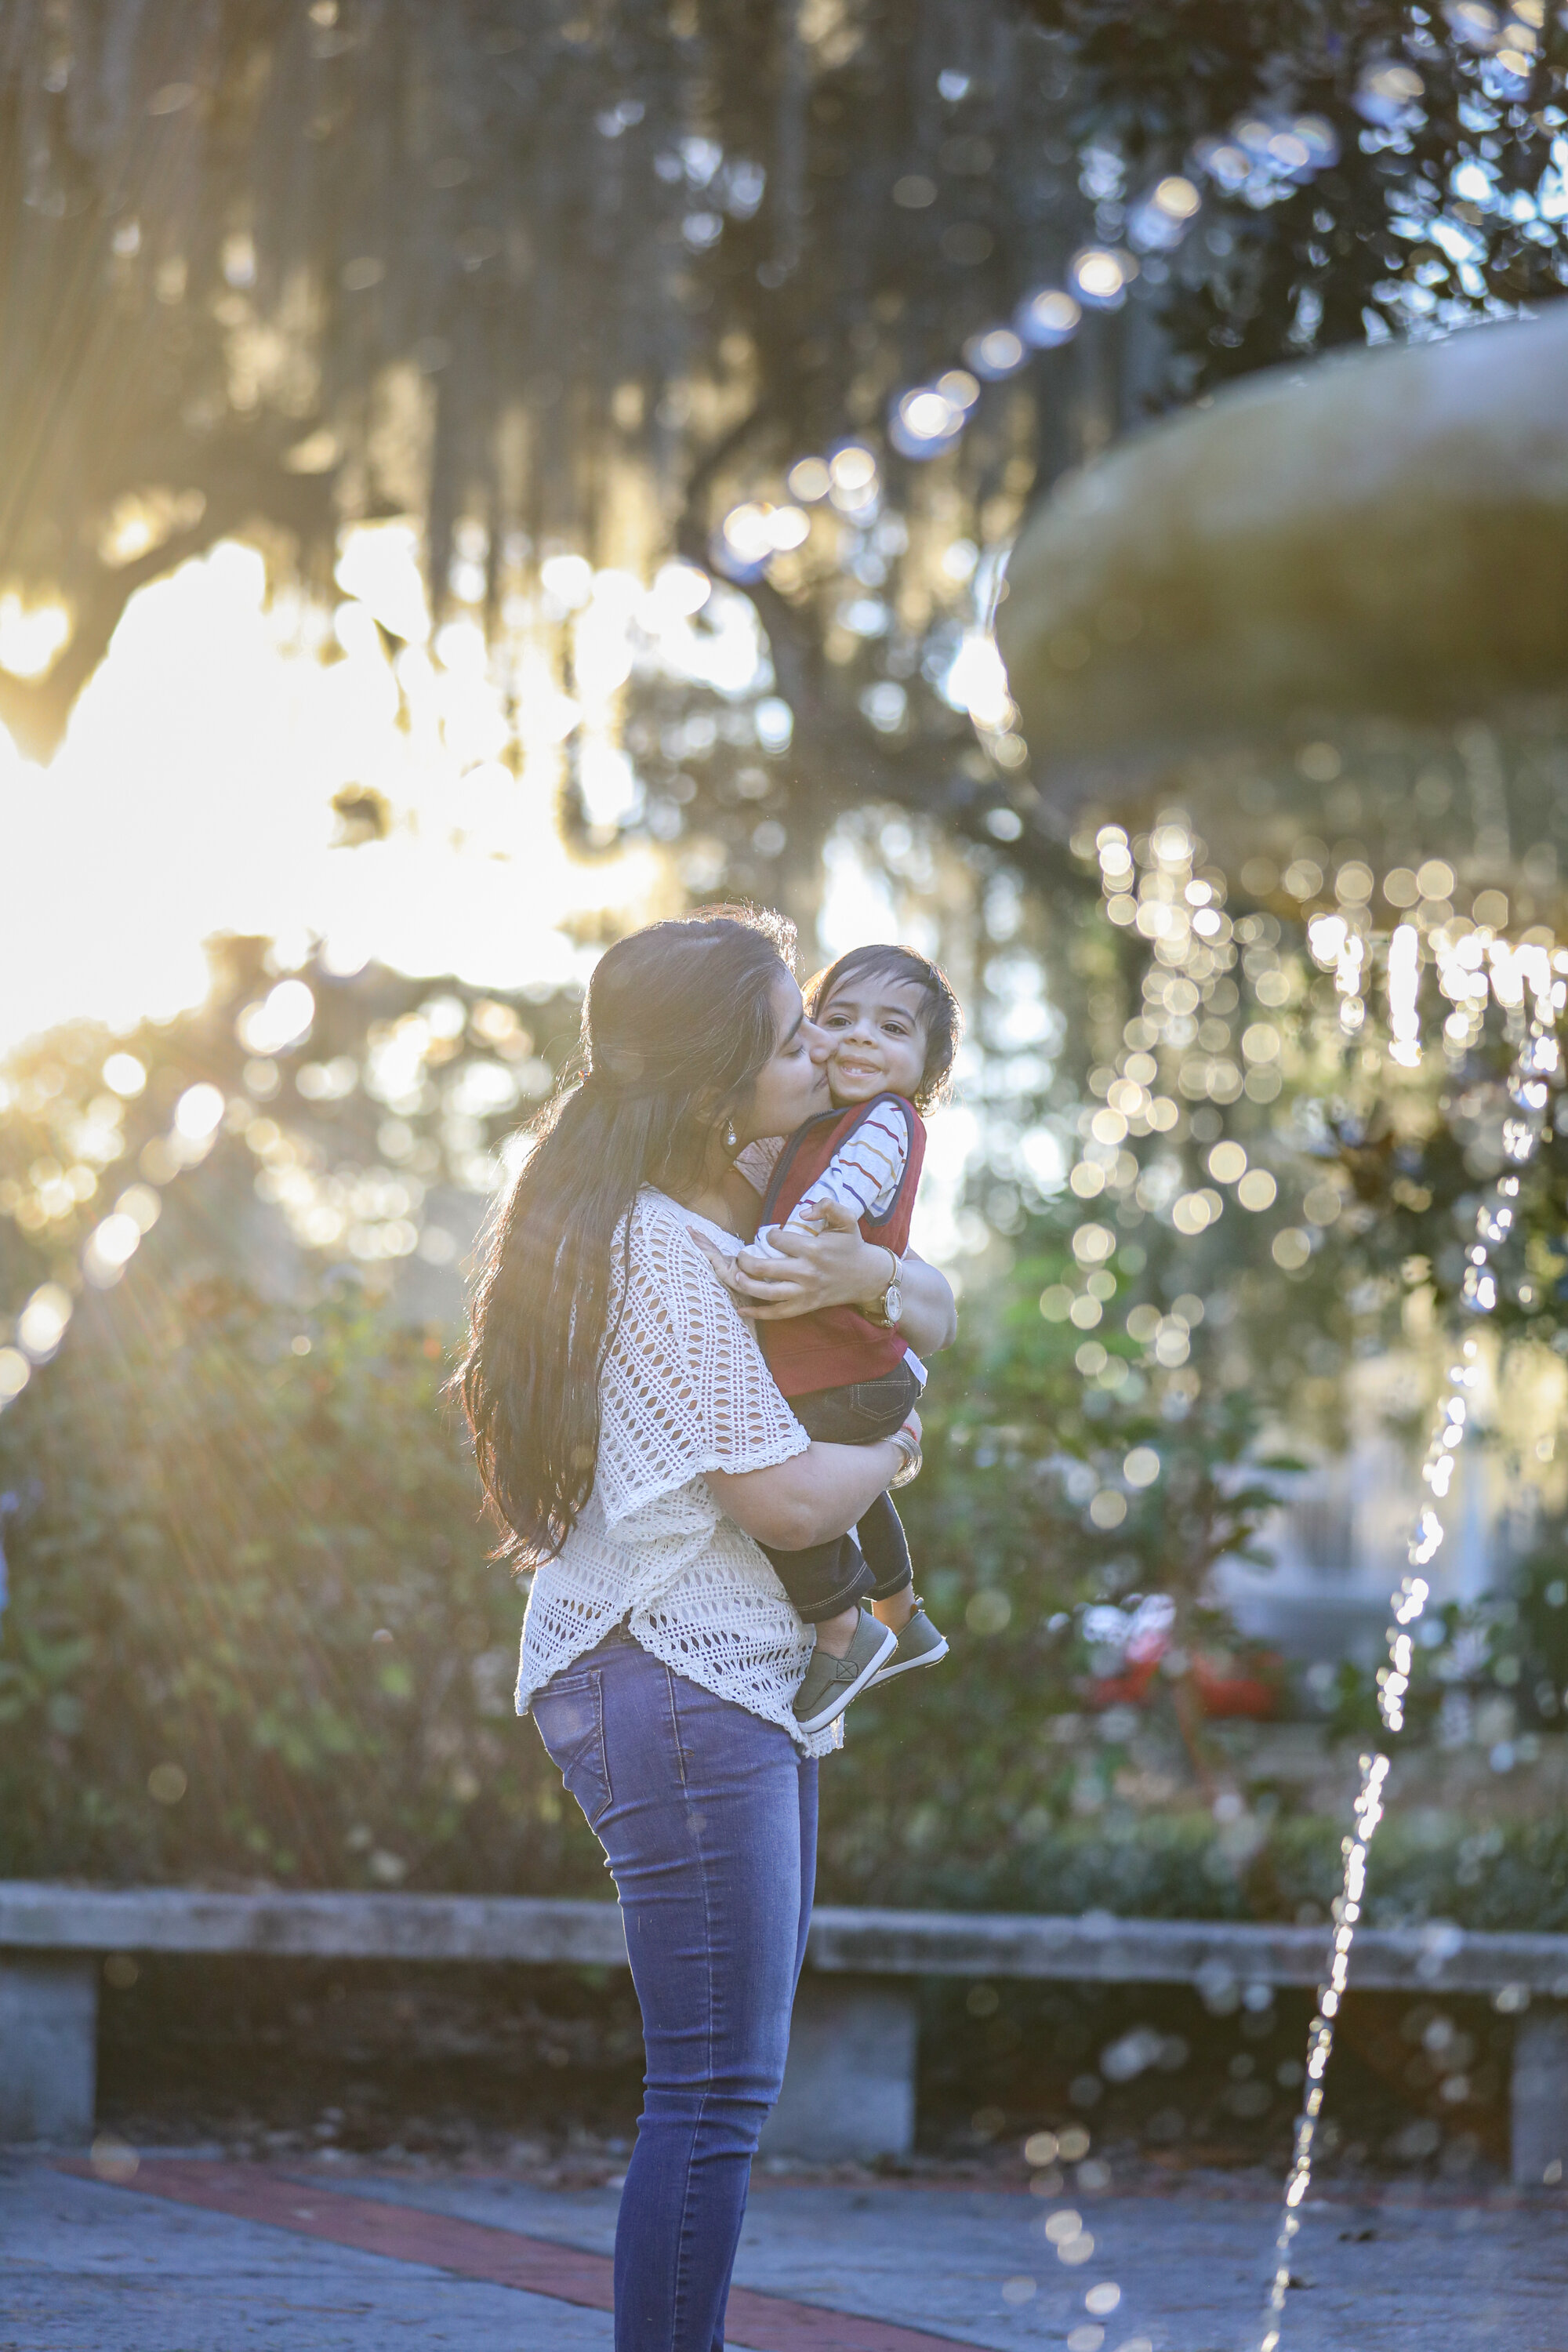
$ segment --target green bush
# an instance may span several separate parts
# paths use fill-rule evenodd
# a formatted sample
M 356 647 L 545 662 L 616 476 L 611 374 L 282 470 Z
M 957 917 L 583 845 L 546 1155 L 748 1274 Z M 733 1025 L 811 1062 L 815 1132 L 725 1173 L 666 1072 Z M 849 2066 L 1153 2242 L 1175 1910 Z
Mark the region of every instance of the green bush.
M 1081 1636 L 1083 1605 L 1165 1593 L 1174 1601 L 1177 1642 L 1205 1647 L 1215 1628 L 1201 1597 L 1212 1561 L 1225 1553 L 1256 1558 L 1255 1529 L 1276 1498 L 1251 1455 L 1259 1413 L 1247 1393 L 1210 1381 L 1174 1416 L 1139 1377 L 1116 1394 L 1087 1387 L 1072 1360 L 1081 1332 L 1038 1311 L 1040 1291 L 1060 1281 L 1070 1261 L 1045 1237 L 1037 1255 L 1019 1257 L 1005 1293 L 966 1309 L 960 1346 L 938 1360 L 923 1410 L 926 1470 L 900 1496 L 919 1587 L 953 1646 L 940 1672 L 906 1678 L 858 1703 L 848 1719 L 846 1750 L 823 1774 L 822 1884 L 852 1900 L 973 1903 L 1058 1909 L 1045 1853 L 1072 1815 L 1085 1745 L 1059 1737 L 1098 1662 Z M 1205 1772 L 1214 1766 L 1191 1690 L 1161 1680 L 1169 1738 Z M 1125 1478 L 1124 1465 L 1136 1449 L 1159 1464 L 1156 1477 L 1141 1486 Z M 1095 1506 L 1114 1495 L 1120 1516 L 1097 1524 Z M 1130 1290 L 1147 1265 L 1141 1253 L 1125 1269 Z M 1095 1738 L 1096 1774 L 1111 1760 Z
M 0 1629 L 0 1871 L 126 1880 L 260 1877 L 302 1883 L 599 1891 L 596 1860 L 534 1738 L 521 1736 L 510 1709 L 521 1600 L 489 1550 L 472 1466 L 438 1393 L 446 1365 L 439 1338 L 398 1328 L 344 1297 L 301 1317 L 215 1283 L 165 1292 L 140 1268 L 120 1289 L 79 1315 L 67 1345 L 0 1422 L 0 1487 L 22 1498 L 8 1526 L 11 1599 Z
M 468 1453 L 440 1393 L 445 1337 L 400 1327 L 348 1293 L 302 1315 L 213 1282 L 173 1289 L 150 1255 L 120 1288 L 80 1309 L 64 1349 L 0 1420 L 0 1488 L 23 1505 L 7 1521 L 11 1602 L 0 1622 L 0 1874 L 606 1894 L 599 1852 L 510 1696 L 522 1601 L 491 1549 Z M 1088 1821 L 1074 1816 L 1074 1785 L 1115 1751 L 1059 1737 L 1082 1660 L 1072 1613 L 1117 1559 L 1037 1464 L 1031 1427 L 1061 1425 L 1048 1332 L 1037 1324 L 944 1362 L 933 1392 L 928 1475 L 904 1496 L 921 1584 L 955 1642 L 950 1664 L 857 1706 L 844 1752 L 824 1766 L 821 1895 L 825 1900 L 1192 1917 L 1321 1915 L 1337 1886 L 1342 1822 L 1276 1816 L 1262 1848 L 1226 1834 L 1206 1811 L 1142 1814 L 1114 1800 Z M 1372 1916 L 1568 1928 L 1568 1829 L 1556 1822 L 1487 1830 L 1434 1851 L 1393 1817 L 1373 1852 Z M 1117 1531 L 1141 1580 L 1161 1570 L 1154 1517 Z M 1154 1432 L 1195 1451 L 1202 1433 Z
M 1261 1847 L 1237 1861 L 1210 1814 L 1190 1811 L 1093 1822 L 1045 1822 L 1023 1843 L 997 1842 L 988 1850 L 959 1845 L 896 1859 L 876 1887 L 876 1899 L 919 1908 L 1019 1910 L 1074 1916 L 1096 1909 L 1130 1918 L 1325 1920 L 1340 1886 L 1342 1822 L 1311 1815 L 1276 1820 Z M 1371 1864 L 1366 1916 L 1375 1926 L 1415 1926 L 1450 1920 L 1467 1927 L 1568 1932 L 1568 1826 L 1557 1820 L 1501 1825 L 1436 1848 L 1394 1816 L 1379 1832 Z M 823 1895 L 853 1901 L 827 1871 Z

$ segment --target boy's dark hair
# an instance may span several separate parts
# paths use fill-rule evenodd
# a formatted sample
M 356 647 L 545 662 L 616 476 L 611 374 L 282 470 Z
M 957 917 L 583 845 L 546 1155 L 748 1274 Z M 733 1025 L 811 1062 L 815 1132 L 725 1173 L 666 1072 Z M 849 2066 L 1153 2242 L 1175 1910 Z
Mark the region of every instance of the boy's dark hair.
M 944 1098 L 962 1032 L 962 1011 L 955 994 L 941 968 L 916 950 L 902 945 L 874 943 L 850 950 L 813 979 L 805 990 L 806 1010 L 813 1022 L 818 1020 L 835 991 L 851 979 L 876 976 L 911 985 L 923 994 L 927 1055 L 915 1095 L 916 1107 L 922 1112 Z

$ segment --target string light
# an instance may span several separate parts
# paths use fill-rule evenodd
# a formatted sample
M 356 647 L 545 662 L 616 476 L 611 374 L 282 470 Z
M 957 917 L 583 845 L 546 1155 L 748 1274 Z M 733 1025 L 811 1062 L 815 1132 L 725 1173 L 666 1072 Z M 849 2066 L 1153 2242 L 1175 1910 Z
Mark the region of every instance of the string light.
M 1272 963 L 1268 918 L 1246 917 L 1238 929 L 1226 910 L 1226 886 L 1184 812 L 1172 808 L 1134 841 L 1115 823 L 1073 839 L 1075 852 L 1097 861 L 1108 919 L 1148 943 L 1140 1014 L 1127 1024 L 1114 1063 L 1094 1085 L 1104 1103 L 1081 1116 L 1081 1152 L 1068 1179 L 1079 1201 L 1125 1199 L 1135 1212 L 1158 1214 L 1185 1237 L 1204 1233 L 1225 1214 L 1228 1196 L 1251 1212 L 1272 1205 L 1279 1187 L 1268 1170 L 1249 1165 L 1246 1149 L 1233 1141 L 1217 1143 L 1205 1164 L 1212 1182 L 1186 1182 L 1181 1161 L 1168 1150 L 1142 1160 L 1131 1145 L 1173 1135 L 1182 1124 L 1184 1101 L 1230 1103 L 1244 1093 L 1270 1099 L 1279 1084 L 1263 1063 L 1244 1077 L 1245 1045 L 1237 1048 L 1233 1022 L 1240 996 L 1230 974 L 1238 962 L 1238 941 Z M 1127 1327 L 1149 1366 L 1163 1374 L 1166 1411 L 1180 1413 L 1197 1393 L 1198 1377 L 1189 1366 L 1191 1321 L 1202 1309 L 1180 1299 L 1168 1316 L 1135 1308 Z M 1091 1339 L 1078 1350 L 1079 1371 L 1100 1389 L 1120 1390 L 1142 1375 L 1122 1357 Z M 1109 1226 L 1079 1227 L 1074 1251 L 1085 1264 L 1089 1244 L 1103 1234 L 1105 1255 L 1115 1244 Z M 1259 1053 L 1278 1053 L 1278 1033 L 1256 1023 L 1248 1033 Z M 1089 1328 L 1087 1297 L 1062 1307 L 1075 1323 Z
M 1412 1068 L 1419 1066 L 1421 1056 L 1418 998 L 1421 963 L 1419 934 L 1413 924 L 1402 923 L 1395 928 L 1388 944 L 1386 969 L 1389 1018 L 1389 1057 L 1396 1066 Z
M 1201 1233 L 1225 1205 L 1217 1189 L 1181 1191 L 1179 1175 L 1162 1182 L 1120 1148 L 1121 1136 L 1154 1132 L 1162 1102 L 1175 1126 L 1178 1105 L 1152 1089 L 1168 1074 L 1175 1094 L 1223 1102 L 1279 1084 L 1254 1023 L 1242 1034 L 1246 1078 L 1225 1051 L 1234 1030 L 1209 1009 L 1219 1000 L 1233 1013 L 1235 946 L 1260 919 L 1226 916 L 1224 878 L 1197 868 L 1204 851 L 1184 817 L 1171 812 L 1136 843 L 1115 823 L 1073 841 L 1079 854 L 1096 858 L 1108 919 L 1149 941 L 1141 1018 L 1130 1024 L 1102 1109 L 1088 1114 L 1083 1151 L 1068 1180 L 1079 1198 L 1131 1191 L 1138 1206 L 1164 1214 L 1181 1234 Z M 1493 1256 L 1514 1231 L 1523 1166 L 1536 1151 L 1562 1059 L 1554 1024 L 1568 1003 L 1568 956 L 1535 940 L 1514 944 L 1487 928 L 1438 923 L 1426 935 L 1444 993 L 1456 1007 L 1443 1025 L 1446 1049 L 1474 1042 L 1489 999 L 1500 1006 L 1515 1041 L 1503 1140 L 1506 1166 L 1479 1207 L 1462 1289 L 1464 1312 L 1489 1314 L 1499 1296 Z M 1384 1813 L 1389 1756 L 1378 1748 L 1363 1755 L 1333 1920 L 1330 1961 L 1309 2035 L 1304 2092 L 1284 2197 L 1260 2352 L 1277 2352 L 1300 2209 L 1310 2189 L 1318 2124 L 1364 1899 L 1370 1848 Z M 1404 920 L 1384 938 L 1370 930 L 1371 870 L 1353 862 L 1338 877 L 1339 910 L 1311 915 L 1306 937 L 1313 961 L 1334 977 L 1341 1030 L 1348 1040 L 1363 1030 L 1375 956 L 1381 951 L 1391 1061 L 1406 1069 L 1420 1066 L 1423 929 Z M 1393 1600 L 1386 1660 L 1377 1675 L 1380 1716 L 1390 1738 L 1404 1729 L 1417 1624 L 1431 1596 L 1430 1567 L 1444 1538 L 1443 1513 L 1480 1376 L 1480 1347 L 1473 1335 L 1465 1338 L 1447 1370 L 1421 1475 L 1424 1491 L 1407 1545 L 1408 1571 Z M 1208 1155 L 1209 1172 L 1248 1206 L 1271 1205 L 1279 1189 L 1266 1171 L 1249 1170 L 1244 1146 L 1223 1140 Z M 1287 1266 L 1304 1263 L 1311 1244 L 1293 1227 L 1275 1236 L 1275 1258 Z M 1158 1319 L 1143 1336 L 1155 1364 L 1184 1363 Z M 1097 1346 L 1084 1376 L 1120 1384 L 1128 1370 Z M 1281 1003 L 1286 983 L 1254 967 L 1248 976 Z M 1316 889 L 1323 878 L 1317 865 L 1299 877 Z M 1453 887 L 1448 867 L 1421 885 Z M 1268 1187 L 1248 1197 L 1243 1187 L 1260 1175 Z
M 1092 245 L 1080 249 L 1068 268 L 1068 287 L 1039 287 L 1022 297 L 1009 323 L 998 323 L 971 335 L 963 349 L 966 366 L 986 381 L 1002 381 L 1023 366 L 1031 350 L 1054 349 L 1074 338 L 1085 310 L 1117 310 L 1140 270 L 1139 254 L 1165 255 L 1183 244 L 1205 207 L 1201 182 L 1207 178 L 1226 196 L 1239 195 L 1255 207 L 1278 201 L 1332 165 L 1340 154 L 1337 134 L 1324 116 L 1252 110 L 1237 117 L 1227 131 L 1198 140 L 1181 171 L 1164 173 L 1129 208 L 1126 248 Z M 889 438 L 900 454 L 918 461 L 937 457 L 955 446 L 973 409 L 944 408 L 929 385 L 896 394 L 889 410 Z
M 1226 916 L 1224 878 L 1198 869 L 1204 852 L 1185 817 L 1171 812 L 1136 842 L 1116 823 L 1074 837 L 1073 849 L 1097 862 L 1108 920 L 1150 942 L 1141 1018 L 1130 1024 L 1102 1109 L 1087 1115 L 1083 1152 L 1068 1181 L 1080 1199 L 1131 1190 L 1137 1206 L 1163 1213 L 1180 1233 L 1200 1233 L 1225 1204 L 1221 1192 L 1180 1192 L 1118 1150 L 1120 1134 L 1152 1132 L 1159 1077 L 1185 1097 L 1230 1101 L 1272 1063 L 1257 1057 L 1256 1024 L 1242 1034 L 1247 1078 L 1220 1049 L 1233 1033 L 1210 1012 L 1221 987 L 1234 1013 L 1234 940 L 1247 942 L 1249 979 L 1283 1003 L 1289 983 L 1262 966 L 1250 933 L 1259 919 Z M 1440 991 L 1454 1008 L 1443 1023 L 1443 1047 L 1453 1056 L 1478 1040 L 1489 1002 L 1500 1007 L 1514 1045 L 1501 1140 L 1505 1165 L 1479 1206 L 1461 1289 L 1462 1313 L 1489 1315 L 1500 1297 L 1495 1259 L 1517 1224 L 1521 1170 L 1537 1150 L 1563 1061 L 1555 1024 L 1568 1005 L 1568 955 L 1542 933 L 1514 943 L 1485 923 L 1400 920 L 1387 935 L 1371 929 L 1372 870 L 1352 859 L 1335 877 L 1337 908 L 1313 911 L 1305 927 L 1311 960 L 1334 978 L 1340 1028 L 1347 1041 L 1363 1032 L 1375 962 L 1382 960 L 1390 1060 L 1404 1069 L 1421 1066 L 1421 990 L 1424 958 L 1435 962 Z M 1333 1920 L 1328 1967 L 1309 2034 L 1304 2092 L 1285 2189 L 1260 2352 L 1278 2352 L 1300 2208 L 1310 2189 L 1318 2124 L 1364 1899 L 1371 1844 L 1384 1818 L 1390 1757 L 1379 1748 L 1363 1755 Z M 1407 1572 L 1392 1600 L 1386 1661 L 1376 1675 L 1380 1716 L 1389 1739 L 1405 1729 L 1417 1627 L 1432 1595 L 1431 1566 L 1445 1538 L 1444 1514 L 1481 1375 L 1480 1343 L 1471 1333 L 1453 1350 L 1420 1474 L 1423 1491 L 1407 1543 Z M 1248 1169 L 1246 1147 L 1226 1139 L 1208 1153 L 1208 1171 L 1247 1206 L 1269 1206 L 1279 1189 L 1266 1171 Z M 1454 889 L 1453 868 L 1434 859 L 1416 875 L 1389 875 L 1384 895 L 1436 910 Z M 1155 1317 L 1138 1331 L 1158 1364 L 1184 1361 Z M 1288 1267 L 1305 1263 L 1311 1243 L 1292 1227 L 1275 1236 L 1274 1256 Z M 1286 878 L 1300 898 L 1314 896 L 1324 882 L 1321 866 L 1301 856 Z M 1079 1360 L 1084 1376 L 1104 1381 L 1110 1367 L 1099 1347 L 1092 1367 Z M 1248 1199 L 1245 1187 L 1261 1175 L 1268 1188 Z M 1061 1312 L 1081 1319 L 1065 1295 Z M 1084 1234 L 1114 1238 L 1098 1223 Z M 1180 1114 L 1166 1096 L 1172 1126 Z

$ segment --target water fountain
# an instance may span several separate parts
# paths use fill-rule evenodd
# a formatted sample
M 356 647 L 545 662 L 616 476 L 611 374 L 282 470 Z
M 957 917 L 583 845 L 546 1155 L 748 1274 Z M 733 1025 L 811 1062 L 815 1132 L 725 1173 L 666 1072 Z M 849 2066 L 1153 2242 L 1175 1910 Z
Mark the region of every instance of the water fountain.
M 1409 1071 L 1423 1059 L 1422 973 L 1433 972 L 1447 1006 L 1438 1042 L 1450 1067 L 1459 1067 L 1494 1003 L 1511 1049 L 1499 1171 L 1480 1200 L 1462 1278 L 1461 1314 L 1489 1316 L 1500 1300 L 1495 1255 L 1507 1243 L 1563 1065 L 1555 1029 L 1568 999 L 1556 841 L 1568 761 L 1568 304 L 1541 319 L 1268 375 L 1128 442 L 1068 481 L 1026 528 L 1013 556 L 996 630 L 1035 778 L 1033 815 L 1099 861 L 1108 918 L 1149 943 L 1143 1019 L 1119 1081 L 1128 1107 L 1162 1056 L 1172 1089 L 1230 1101 L 1244 1083 L 1228 1062 L 1193 1076 L 1194 1013 L 1245 933 L 1233 892 L 1300 926 L 1317 969 L 1332 974 L 1344 1045 Z M 1331 2053 L 1390 1762 L 1381 1750 L 1364 1755 L 1326 1973 L 1311 2030 L 1304 2095 L 1259 2352 L 1276 2352 Z M 1403 1729 L 1414 1647 L 1480 1355 L 1474 1329 L 1451 1339 L 1379 1691 L 1384 1732 Z M 1197 1191 L 1169 1204 L 1178 1231 L 1198 1230 L 1224 1203 Z M 1275 1237 L 1275 1261 L 1290 1270 L 1289 1231 Z M 1385 1008 L 1379 1044 L 1367 1011 L 1380 992 Z
M 1055 812 L 1101 799 L 1124 814 L 1142 792 L 1179 782 L 1219 852 L 1231 856 L 1257 833 L 1237 783 L 1249 761 L 1268 763 L 1325 734 L 1426 750 L 1479 720 L 1534 740 L 1551 736 L 1568 687 L 1568 417 L 1561 397 L 1568 341 L 1568 303 L 1543 319 L 1264 375 L 1170 424 L 1133 436 L 1069 479 L 1027 527 L 1013 554 L 998 632 L 1026 734 Z

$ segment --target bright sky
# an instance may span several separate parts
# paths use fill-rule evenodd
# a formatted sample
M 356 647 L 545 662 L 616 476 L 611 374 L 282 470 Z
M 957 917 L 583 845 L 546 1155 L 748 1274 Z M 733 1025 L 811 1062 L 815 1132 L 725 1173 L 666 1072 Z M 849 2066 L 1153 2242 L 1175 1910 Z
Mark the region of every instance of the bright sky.
M 412 528 L 386 524 L 352 535 L 337 573 L 345 599 L 332 617 L 286 598 L 268 603 L 260 555 L 228 542 L 134 597 L 48 768 L 24 761 L 0 728 L 0 871 L 8 885 L 0 940 L 0 1053 L 58 1022 L 85 1015 L 124 1028 L 200 1003 L 209 986 L 203 940 L 229 932 L 268 936 L 301 953 L 318 937 L 329 966 L 350 972 L 372 957 L 419 976 L 450 975 L 498 991 L 584 976 L 595 958 L 559 928 L 563 917 L 609 907 L 631 923 L 666 910 L 670 882 L 657 851 L 636 845 L 585 862 L 569 856 L 555 825 L 563 737 L 581 722 L 588 813 L 613 823 L 635 785 L 614 740 L 614 700 L 629 672 L 632 623 L 671 672 L 737 699 L 768 683 L 751 604 L 677 564 L 650 589 L 566 557 L 547 567 L 547 618 L 571 625 L 577 702 L 567 700 L 537 646 L 521 653 L 522 777 L 500 762 L 509 732 L 478 626 L 459 621 L 431 636 Z M 818 948 L 826 956 L 906 930 L 885 877 L 847 838 L 830 840 Z M 934 1117 L 922 1205 L 928 1248 L 945 1257 L 962 1248 L 953 1223 L 974 1116 L 952 1109 Z M 383 793 L 394 814 L 387 840 L 334 847 L 333 794 L 354 783 Z M 400 660 L 406 728 L 374 618 L 410 641 Z M 787 740 L 788 711 L 763 698 L 757 725 Z
M 669 869 L 648 846 L 574 860 L 555 826 L 564 739 L 574 731 L 585 810 L 610 839 L 638 790 L 618 742 L 618 698 L 637 660 L 746 709 L 765 752 L 788 743 L 792 714 L 770 690 L 765 646 L 748 599 L 679 561 L 665 564 L 651 585 L 566 554 L 546 561 L 535 605 L 502 609 L 523 746 L 521 780 L 504 761 L 511 731 L 479 625 L 462 618 L 432 631 L 412 524 L 390 521 L 351 530 L 336 570 L 343 600 L 331 614 L 286 594 L 268 605 L 260 555 L 228 542 L 134 596 L 49 768 L 23 761 L 0 728 L 0 870 L 9 887 L 0 939 L 0 1051 L 59 1021 L 84 1014 L 125 1026 L 200 1003 L 208 983 L 203 940 L 235 931 L 324 946 L 329 965 L 351 972 L 373 956 L 419 976 L 448 973 L 498 990 L 581 976 L 593 958 L 559 928 L 563 918 L 610 908 L 630 923 L 667 910 Z M 849 845 L 833 845 L 819 946 L 828 954 L 879 936 L 896 918 L 885 887 Z M 334 847 L 333 794 L 356 784 L 382 793 L 395 820 L 387 840 Z M 11 661 L 54 649 L 63 615 L 14 611 L 0 599 L 0 648 Z M 400 701 L 375 620 L 406 642 L 397 664 Z M 574 700 L 563 693 L 554 664 L 568 634 Z M 964 704 L 984 698 L 965 670 Z
M 448 973 L 497 988 L 570 977 L 584 959 L 557 926 L 563 914 L 610 905 L 637 915 L 659 883 L 653 853 L 635 848 L 584 864 L 570 859 L 554 827 L 559 737 L 580 713 L 544 681 L 529 703 L 536 720 L 521 782 L 497 760 L 507 736 L 477 628 L 462 622 L 403 656 L 413 726 L 396 726 L 397 698 L 366 605 L 345 601 L 336 621 L 343 658 L 323 664 L 318 644 L 330 621 L 290 604 L 267 609 L 260 556 L 228 543 L 135 596 L 48 769 L 22 761 L 0 730 L 0 867 L 8 884 L 0 942 L 0 1049 L 70 1015 L 95 1015 L 118 1024 L 199 1003 L 207 986 L 201 941 L 215 933 L 320 934 L 338 968 L 353 971 L 373 954 L 417 974 Z M 389 532 L 356 583 L 414 630 L 422 619 L 411 533 Z M 356 782 L 384 793 L 395 819 L 387 841 L 334 849 L 333 793 Z M 602 598 L 584 609 L 603 636 Z

